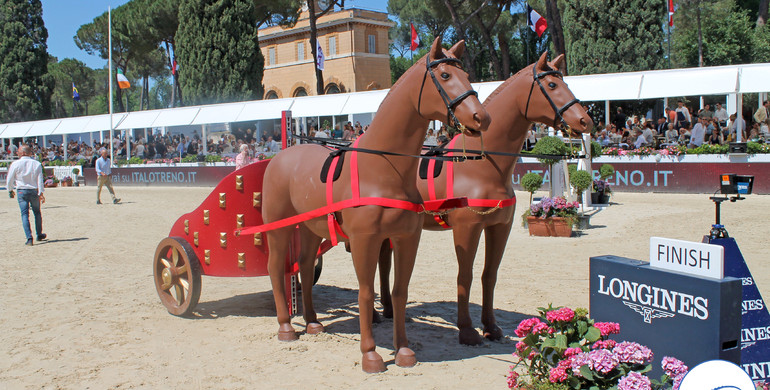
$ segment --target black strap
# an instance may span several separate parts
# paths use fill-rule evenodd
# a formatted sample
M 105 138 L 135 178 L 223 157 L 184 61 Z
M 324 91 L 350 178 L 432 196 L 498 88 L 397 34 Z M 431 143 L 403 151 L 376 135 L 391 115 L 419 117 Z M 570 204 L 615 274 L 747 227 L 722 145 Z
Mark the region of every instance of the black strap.
M 336 165 L 333 175 L 332 181 L 336 181 L 340 176 L 341 173 L 345 155 L 343 150 L 333 150 L 329 155 L 323 164 L 322 169 L 320 174 L 321 182 L 326 184 L 330 166 L 334 159 L 339 156 L 339 160 Z

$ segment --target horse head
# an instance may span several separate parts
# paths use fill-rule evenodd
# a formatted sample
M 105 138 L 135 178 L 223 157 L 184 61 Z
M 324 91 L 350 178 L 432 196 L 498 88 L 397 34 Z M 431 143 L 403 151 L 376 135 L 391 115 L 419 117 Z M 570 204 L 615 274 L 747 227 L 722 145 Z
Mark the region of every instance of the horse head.
M 548 52 L 544 52 L 536 63 L 532 67 L 532 81 L 524 113 L 528 120 L 552 125 L 555 128 L 563 128 L 572 133 L 582 133 L 589 132 L 593 127 L 593 121 L 564 81 L 562 73 L 558 70 L 564 59 L 564 53 L 551 62 L 546 61 Z
M 483 107 L 471 85 L 468 75 L 462 68 L 460 59 L 465 49 L 465 41 L 460 41 L 448 50 L 442 48 L 440 42 L 442 37 L 438 36 L 434 41 L 429 52 L 424 59 L 417 63 L 414 67 L 422 66 L 425 70 L 422 79 L 422 84 L 418 94 L 414 94 L 413 99 L 419 114 L 426 119 L 445 121 L 446 125 L 456 126 L 469 136 L 479 136 L 482 131 L 486 131 L 491 121 L 490 117 Z

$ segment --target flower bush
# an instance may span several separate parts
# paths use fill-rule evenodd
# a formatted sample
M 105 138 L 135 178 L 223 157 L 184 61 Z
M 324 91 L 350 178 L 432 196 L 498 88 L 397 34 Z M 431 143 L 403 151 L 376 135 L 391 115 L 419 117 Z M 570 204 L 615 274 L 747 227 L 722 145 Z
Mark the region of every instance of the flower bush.
M 594 179 L 592 188 L 594 192 L 608 194 L 612 193 L 609 182 L 605 180 L 598 179 Z
M 541 201 L 535 204 L 531 205 L 529 209 L 525 211 L 522 217 L 523 221 L 523 225 L 526 225 L 527 217 L 531 216 L 543 219 L 554 217 L 560 217 L 565 218 L 566 222 L 571 226 L 577 221 L 579 202 L 569 202 L 563 197 L 544 197 Z
M 514 355 L 520 360 L 511 367 L 506 378 L 509 389 L 535 390 L 550 389 L 599 389 L 640 390 L 677 389 L 689 368 L 673 357 L 663 357 L 661 364 L 664 374 L 659 381 L 651 379 L 646 374 L 651 370 L 654 354 L 649 348 L 634 342 L 610 340 L 606 337 L 621 332 L 618 323 L 596 322 L 587 316 L 587 310 L 582 308 L 574 310 L 566 307 L 553 308 L 550 304 L 548 308 L 538 308 L 539 316 L 522 321 L 514 333 L 523 339 L 516 344 Z M 521 375 L 516 370 L 520 366 L 526 367 L 527 374 Z

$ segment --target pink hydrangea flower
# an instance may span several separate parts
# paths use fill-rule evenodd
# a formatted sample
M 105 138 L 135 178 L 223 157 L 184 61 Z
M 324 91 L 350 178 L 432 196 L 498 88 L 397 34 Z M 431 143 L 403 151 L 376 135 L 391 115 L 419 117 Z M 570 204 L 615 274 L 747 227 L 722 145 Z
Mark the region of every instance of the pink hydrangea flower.
M 616 334 L 620 332 L 620 328 L 618 323 L 608 322 L 597 322 L 593 325 L 600 330 L 602 336 L 607 336 L 611 334 Z
M 582 349 L 578 348 L 568 348 L 564 351 L 563 356 L 566 358 L 576 355 L 582 352 Z
M 507 384 L 509 389 L 517 389 L 518 387 L 518 379 L 519 375 L 518 373 L 514 371 L 514 366 L 511 366 L 508 374 L 506 377 Z
M 613 370 L 619 363 L 618 358 L 611 351 L 603 349 L 598 349 L 600 350 L 595 350 L 588 353 L 589 367 L 591 370 L 606 374 Z
M 566 381 L 568 377 L 565 368 L 559 366 L 556 367 L 552 367 L 549 372 L 549 381 L 552 383 L 560 383 Z
M 572 371 L 576 376 L 581 377 L 580 370 L 581 367 L 589 364 L 589 360 L 588 353 L 584 352 L 572 356 L 567 360 L 569 360 Z
M 550 322 L 554 322 L 559 321 L 564 322 L 568 322 L 573 320 L 575 315 L 573 310 L 567 307 L 565 307 L 560 309 L 547 312 L 546 315 L 546 319 Z
M 674 385 L 673 389 L 676 390 L 679 388 L 681 381 L 689 370 L 687 366 L 681 361 L 675 358 L 666 356 L 667 357 L 663 357 L 661 364 L 663 370 L 665 374 L 674 380 Z
M 653 352 L 648 348 L 637 343 L 633 342 L 624 341 L 619 343 L 614 347 L 613 352 L 618 358 L 620 362 L 635 364 L 645 364 L 650 363 L 653 359 Z
M 651 390 L 651 383 L 649 379 L 645 376 L 637 372 L 633 371 L 627 375 L 621 378 L 618 384 L 618 390 Z
M 538 318 L 534 317 L 521 322 L 515 331 L 515 334 L 519 337 L 525 337 L 530 333 L 534 334 L 538 334 L 547 331 L 548 326 L 544 323 Z
M 612 340 L 600 340 L 596 342 L 592 345 L 592 349 L 612 349 L 617 345 L 616 341 Z
M 527 344 L 521 341 L 518 341 L 516 345 L 516 351 L 520 353 L 524 351 L 528 346 Z

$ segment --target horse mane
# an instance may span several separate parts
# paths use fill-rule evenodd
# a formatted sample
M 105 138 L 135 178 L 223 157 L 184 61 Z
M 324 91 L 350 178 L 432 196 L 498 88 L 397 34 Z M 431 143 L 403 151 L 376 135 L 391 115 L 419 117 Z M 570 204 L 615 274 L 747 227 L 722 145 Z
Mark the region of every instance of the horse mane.
M 529 73 L 531 73 L 532 68 L 538 64 L 536 62 L 521 69 L 515 74 L 507 79 L 496 88 L 485 100 L 482 105 L 486 107 L 491 100 L 496 96 L 502 92 L 507 86 L 515 81 L 522 73 L 526 71 Z M 549 63 L 546 60 L 546 70 L 553 70 Z

